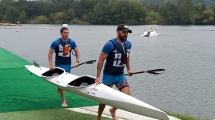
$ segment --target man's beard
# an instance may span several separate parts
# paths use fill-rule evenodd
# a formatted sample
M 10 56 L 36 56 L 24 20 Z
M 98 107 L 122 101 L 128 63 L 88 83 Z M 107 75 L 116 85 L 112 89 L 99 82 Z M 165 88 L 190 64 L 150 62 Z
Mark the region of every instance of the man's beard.
M 125 42 L 127 40 L 127 36 L 121 36 L 119 37 L 122 42 Z
M 65 40 L 69 39 L 68 38 L 68 36 L 63 36 L 62 38 Z

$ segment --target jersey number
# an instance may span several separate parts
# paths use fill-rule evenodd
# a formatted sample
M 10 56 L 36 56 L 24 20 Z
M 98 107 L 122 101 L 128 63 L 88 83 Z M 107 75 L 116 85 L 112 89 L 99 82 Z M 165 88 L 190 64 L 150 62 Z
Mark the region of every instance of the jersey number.
M 121 58 L 122 54 L 120 53 L 115 53 L 115 57 L 113 62 L 113 66 L 117 67 L 121 67 L 122 66 L 121 63 Z

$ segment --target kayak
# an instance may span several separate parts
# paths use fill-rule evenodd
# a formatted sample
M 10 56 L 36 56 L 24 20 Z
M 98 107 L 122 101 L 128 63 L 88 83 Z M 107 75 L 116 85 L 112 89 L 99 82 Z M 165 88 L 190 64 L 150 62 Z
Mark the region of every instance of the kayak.
M 35 75 L 51 83 L 60 88 L 65 90 L 76 94 L 96 101 L 100 103 L 101 103 L 118 108 L 131 112 L 149 117 L 161 120 L 169 120 L 168 116 L 165 112 L 146 103 L 133 97 L 107 86 L 103 84 L 102 83 L 96 86 L 95 83 L 95 77 L 88 75 L 77 76 L 70 73 L 65 72 L 63 69 L 56 67 L 54 69 L 50 70 L 49 68 L 32 65 L 25 65 L 25 67 L 30 73 Z

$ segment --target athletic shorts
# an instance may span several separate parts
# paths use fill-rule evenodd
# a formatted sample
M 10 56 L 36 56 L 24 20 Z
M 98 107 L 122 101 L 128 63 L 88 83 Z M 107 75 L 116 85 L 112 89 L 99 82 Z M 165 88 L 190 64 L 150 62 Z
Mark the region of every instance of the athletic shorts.
M 129 85 L 125 76 L 123 75 L 115 76 L 104 74 L 103 75 L 102 83 L 108 86 L 113 87 L 114 84 L 119 90 L 120 90 L 125 87 L 129 87 Z
M 71 65 L 56 65 L 56 67 L 59 67 L 65 70 L 65 72 L 66 72 L 70 73 L 72 68 L 71 69 Z

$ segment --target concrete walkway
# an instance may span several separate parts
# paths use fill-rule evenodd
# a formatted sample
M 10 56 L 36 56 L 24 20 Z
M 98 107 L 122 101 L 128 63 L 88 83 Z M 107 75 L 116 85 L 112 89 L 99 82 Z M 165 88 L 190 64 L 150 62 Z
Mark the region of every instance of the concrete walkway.
M 117 111 L 118 120 L 157 120 L 155 119 L 143 116 L 129 112 L 119 109 Z M 92 107 L 87 107 L 73 108 L 69 108 L 67 109 L 73 111 L 77 112 L 84 113 L 88 114 L 97 115 L 98 106 L 90 106 Z M 110 106 L 106 106 L 106 107 L 103 113 L 103 117 L 105 117 L 112 118 L 110 112 L 109 113 Z M 180 120 L 180 119 L 170 116 L 169 115 L 169 120 Z

